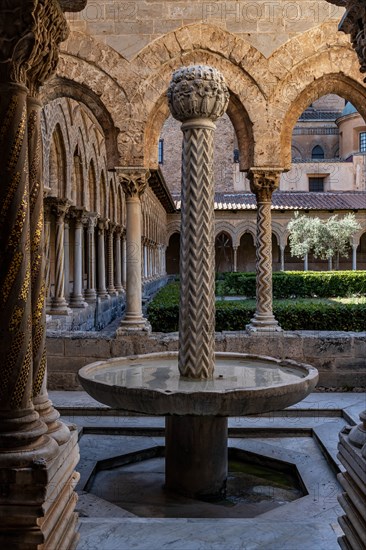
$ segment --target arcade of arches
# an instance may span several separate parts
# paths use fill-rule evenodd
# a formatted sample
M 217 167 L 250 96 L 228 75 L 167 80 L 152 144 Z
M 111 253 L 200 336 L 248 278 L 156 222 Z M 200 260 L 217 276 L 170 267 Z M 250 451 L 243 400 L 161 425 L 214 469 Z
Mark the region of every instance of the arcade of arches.
M 218 270 L 254 269 L 255 247 L 263 258 L 273 257 L 273 269 L 301 268 L 288 253 L 287 222 L 295 209 L 308 210 L 327 218 L 329 211 L 355 212 L 362 228 L 354 238 L 352 258 L 344 267 L 365 268 L 366 199 L 364 138 L 347 159 L 335 142 L 322 150 L 329 158 L 325 169 L 316 138 L 310 144 L 294 139 L 301 115 L 315 104 L 315 111 L 339 113 L 330 122 L 320 116 L 312 121 L 310 136 L 335 135 L 334 121 L 358 113 L 360 120 L 352 129 L 362 135 L 366 118 L 366 92 L 356 55 L 347 36 L 336 31 L 342 9 L 330 10 L 327 2 L 319 0 L 319 15 L 304 13 L 295 27 L 283 0 L 276 1 L 281 13 L 271 22 L 238 20 L 229 14 L 197 11 L 191 2 L 133 2 L 134 13 L 119 10 L 124 2 L 98 2 L 96 15 L 86 8 L 87 0 L 17 0 L 2 3 L 0 10 L 0 168 L 2 172 L 0 234 L 2 315 L 0 321 L 2 364 L 0 390 L 2 492 L 0 502 L 2 517 L 0 532 L 9 548 L 70 548 L 75 546 L 75 487 L 78 477 L 74 470 L 78 457 L 76 429 L 64 425 L 49 400 L 46 387 L 46 320 L 50 329 L 99 329 L 124 313 L 117 336 L 150 330 L 142 311 L 142 292 L 152 292 L 167 281 L 167 272 L 177 272 L 179 217 L 179 199 L 176 195 L 177 162 L 170 176 L 163 162 L 169 163 L 169 139 L 165 134 L 169 112 L 166 93 L 173 71 L 183 65 L 210 64 L 223 74 L 230 92 L 228 115 L 217 135 L 226 146 L 217 148 L 216 266 Z M 271 312 L 270 261 L 256 273 L 267 300 L 258 300 L 253 330 L 279 330 Z M 343 97 L 356 111 L 330 110 L 315 103 L 323 97 Z M 323 191 L 311 192 L 304 183 L 305 176 L 324 181 Z M 294 165 L 312 160 L 311 173 Z M 160 142 L 167 146 L 159 163 Z M 339 167 L 337 180 L 331 178 L 334 166 Z M 218 7 L 225 3 L 203 3 Z

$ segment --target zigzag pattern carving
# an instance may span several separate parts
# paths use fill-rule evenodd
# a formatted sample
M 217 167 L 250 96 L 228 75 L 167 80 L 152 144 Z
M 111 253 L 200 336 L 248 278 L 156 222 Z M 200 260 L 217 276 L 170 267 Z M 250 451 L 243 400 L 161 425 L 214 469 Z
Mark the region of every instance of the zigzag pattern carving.
M 180 341 L 178 364 L 181 375 L 185 377 L 200 379 L 212 378 L 214 369 L 215 327 L 215 286 L 214 263 L 214 195 L 212 171 L 213 167 L 213 129 L 192 128 L 184 130 L 182 168 L 182 205 L 180 273 L 181 278 L 180 309 L 180 321 L 179 325 Z
M 264 313 L 272 315 L 272 270 L 271 266 L 272 256 L 271 229 L 271 202 L 258 203 L 257 218 L 257 242 L 256 251 L 257 273 L 257 313 Z

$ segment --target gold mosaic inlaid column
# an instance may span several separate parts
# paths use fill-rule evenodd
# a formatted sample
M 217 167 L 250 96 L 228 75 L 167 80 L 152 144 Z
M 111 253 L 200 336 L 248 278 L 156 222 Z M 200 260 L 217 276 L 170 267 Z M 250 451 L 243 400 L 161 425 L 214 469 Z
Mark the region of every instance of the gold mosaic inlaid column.
M 68 440 L 58 441 L 51 435 L 47 423 L 48 413 L 55 410 L 50 405 L 46 394 L 45 327 L 44 301 L 45 290 L 43 223 L 42 150 L 40 138 L 39 112 L 40 106 L 36 99 L 39 88 L 57 67 L 59 43 L 67 37 L 68 28 L 62 9 L 83 9 L 87 0 L 71 2 L 64 0 L 10 0 L 0 3 L 0 288 L 0 300 L 2 308 L 0 319 L 0 346 L 2 357 L 0 364 L 0 462 L 1 480 L 0 503 L 0 539 L 4 548 L 68 548 L 75 545 L 77 538 L 75 529 L 76 517 L 74 512 L 76 496 L 73 490 L 77 479 L 74 469 L 78 459 L 77 434 L 68 429 Z M 43 402 L 36 401 L 41 395 Z
M 271 215 L 272 193 L 278 187 L 280 175 L 280 171 L 260 170 L 252 169 L 249 173 L 251 191 L 256 194 L 257 206 L 257 224 L 256 247 L 256 311 L 253 318 L 246 329 L 252 332 L 274 332 L 282 330 L 279 326 L 273 314 L 272 295 L 272 234 Z

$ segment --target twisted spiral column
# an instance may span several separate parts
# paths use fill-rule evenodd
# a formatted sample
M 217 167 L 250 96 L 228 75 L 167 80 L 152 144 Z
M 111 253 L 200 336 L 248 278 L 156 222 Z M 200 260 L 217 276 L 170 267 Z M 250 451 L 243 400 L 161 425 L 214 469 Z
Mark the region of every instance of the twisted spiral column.
M 228 104 L 229 94 L 221 74 L 213 68 L 205 66 L 194 66 L 175 71 L 168 92 L 169 105 L 173 117 L 183 122 L 181 128 L 183 132 L 181 218 L 180 294 L 179 343 L 178 365 L 181 376 L 197 379 L 209 379 L 213 377 L 215 344 L 215 280 L 214 257 L 214 194 L 213 171 L 213 141 L 215 126 L 214 121 L 224 114 Z
M 247 328 L 249 331 L 258 332 L 272 332 L 281 330 L 273 314 L 272 301 L 272 241 L 271 218 L 271 205 L 272 193 L 278 186 L 279 182 L 280 172 L 265 171 L 261 170 L 256 171 L 252 169 L 249 174 L 251 189 L 256 195 L 257 205 L 257 224 L 256 247 L 256 311 L 253 318 Z

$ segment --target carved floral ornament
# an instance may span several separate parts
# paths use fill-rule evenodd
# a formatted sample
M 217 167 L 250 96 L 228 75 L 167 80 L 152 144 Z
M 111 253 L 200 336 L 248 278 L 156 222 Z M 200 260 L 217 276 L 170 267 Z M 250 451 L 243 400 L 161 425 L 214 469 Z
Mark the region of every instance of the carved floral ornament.
M 207 66 L 198 65 L 182 68 L 174 72 L 167 94 L 169 104 L 173 117 L 183 122 L 191 119 L 202 118 L 208 118 L 214 121 L 223 115 L 226 110 L 230 96 L 222 74 L 214 68 Z
M 127 198 L 139 197 L 145 192 L 150 174 L 149 170 L 145 169 L 128 169 L 125 171 L 122 169 L 117 169 L 119 181 L 125 194 Z
M 257 198 L 262 201 L 270 201 L 272 196 L 273 191 L 278 188 L 280 179 L 280 172 L 274 171 L 251 171 L 248 175 L 250 182 L 250 187 L 252 192 L 256 194 Z

